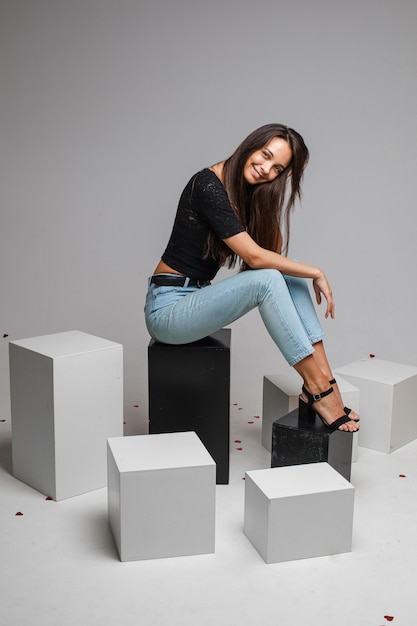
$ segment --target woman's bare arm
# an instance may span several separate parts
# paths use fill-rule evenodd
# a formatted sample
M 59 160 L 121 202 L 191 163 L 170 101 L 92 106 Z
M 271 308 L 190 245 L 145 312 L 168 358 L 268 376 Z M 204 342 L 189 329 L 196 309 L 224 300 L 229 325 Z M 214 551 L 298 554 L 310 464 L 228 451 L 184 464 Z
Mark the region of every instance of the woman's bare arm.
M 234 252 L 252 269 L 275 269 L 284 274 L 290 276 L 308 278 L 312 278 L 317 304 L 321 303 L 323 295 L 327 302 L 325 317 L 334 318 L 334 310 L 335 306 L 331 289 L 326 276 L 322 270 L 314 266 L 289 259 L 281 254 L 265 249 L 260 246 L 252 239 L 248 233 L 243 232 L 224 240 L 227 246 Z

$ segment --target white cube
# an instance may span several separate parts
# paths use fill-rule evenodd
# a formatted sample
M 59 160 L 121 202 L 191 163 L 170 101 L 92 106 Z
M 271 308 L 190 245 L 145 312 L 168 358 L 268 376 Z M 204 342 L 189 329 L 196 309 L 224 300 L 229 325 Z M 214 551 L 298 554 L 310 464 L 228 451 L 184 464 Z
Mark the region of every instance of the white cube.
M 215 550 L 215 508 L 216 464 L 194 431 L 173 433 L 144 435 L 108 439 L 108 511 L 109 523 L 121 561 L 127 561 L 211 553 Z
M 291 369 L 286 373 L 265 375 L 263 379 L 263 397 L 262 420 L 262 444 L 270 453 L 272 450 L 272 426 L 273 422 L 289 413 L 297 408 L 302 385 L 302 380 L 298 374 Z
M 265 375 L 263 381 L 263 400 L 262 423 L 262 444 L 268 451 L 272 452 L 272 425 L 274 421 L 286 415 L 297 408 L 301 391 L 302 381 L 298 374 L 293 369 L 287 372 L 273 375 Z M 350 383 L 342 378 L 338 376 L 337 383 L 345 404 L 357 412 L 359 412 L 359 390 Z M 358 432 L 353 434 L 352 449 L 352 462 L 357 461 Z
M 358 388 L 360 393 L 359 411 L 361 418 L 359 436 L 359 445 L 387 453 L 393 451 L 417 438 L 417 419 L 415 414 L 414 405 L 417 392 L 417 368 L 412 366 L 404 365 L 373 358 L 369 358 L 346 365 L 336 369 L 337 373 Z
M 9 342 L 12 430 L 12 451 L 13 473 L 15 477 L 56 500 L 60 500 L 107 486 L 106 442 L 108 437 L 123 435 L 123 346 L 115 343 L 77 330 Z
M 244 532 L 266 563 L 272 563 L 342 553 L 351 551 L 354 501 L 354 487 L 327 463 L 318 463 L 257 470 L 246 472 L 245 495 Z

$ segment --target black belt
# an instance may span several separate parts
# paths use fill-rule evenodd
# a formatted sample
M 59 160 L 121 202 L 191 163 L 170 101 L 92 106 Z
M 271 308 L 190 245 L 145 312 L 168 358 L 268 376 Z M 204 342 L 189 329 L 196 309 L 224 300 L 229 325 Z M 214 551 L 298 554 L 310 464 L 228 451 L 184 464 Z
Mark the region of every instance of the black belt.
M 174 275 L 158 274 L 152 276 L 150 280 L 150 284 L 154 284 L 158 286 L 176 286 L 183 287 L 188 277 L 181 275 Z M 188 284 L 189 287 L 197 287 L 199 288 L 209 283 L 209 281 L 203 280 L 196 280 L 190 278 Z

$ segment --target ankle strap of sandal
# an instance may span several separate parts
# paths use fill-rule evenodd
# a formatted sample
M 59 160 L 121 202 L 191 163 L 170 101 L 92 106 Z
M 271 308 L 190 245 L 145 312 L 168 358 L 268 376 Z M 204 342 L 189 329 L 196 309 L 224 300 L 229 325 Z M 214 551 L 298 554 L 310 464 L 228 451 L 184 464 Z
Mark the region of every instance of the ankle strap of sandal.
M 320 401 L 323 398 L 327 396 L 332 393 L 334 392 L 333 387 L 331 387 L 327 390 L 323 392 L 316 394 L 312 394 L 308 391 L 304 385 L 303 386 L 303 391 L 307 396 L 310 404 L 314 402 Z

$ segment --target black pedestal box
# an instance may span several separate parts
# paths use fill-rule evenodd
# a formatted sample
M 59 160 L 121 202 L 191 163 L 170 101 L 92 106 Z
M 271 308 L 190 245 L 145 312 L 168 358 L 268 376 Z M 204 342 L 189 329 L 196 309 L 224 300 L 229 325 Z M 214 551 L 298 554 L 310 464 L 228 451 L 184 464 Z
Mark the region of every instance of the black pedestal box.
M 222 329 L 199 341 L 188 344 L 168 345 L 151 340 L 148 349 L 149 421 L 149 433 L 195 431 L 213 458 L 216 463 L 216 483 L 227 484 L 229 480 L 230 363 L 230 349 L 231 329 Z
M 298 408 L 273 422 L 272 429 L 272 440 L 271 467 L 275 467 L 322 462 L 326 462 L 341 474 L 346 480 L 350 481 L 352 450 L 352 433 L 343 432 L 338 430 L 332 431 L 324 426 L 317 416 L 310 420 L 299 420 Z

